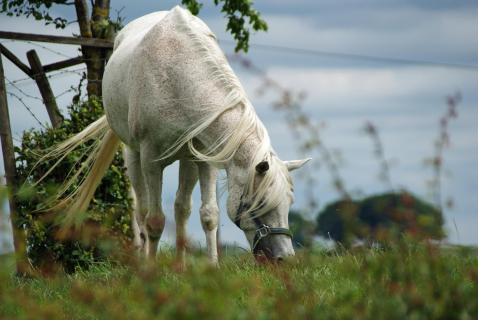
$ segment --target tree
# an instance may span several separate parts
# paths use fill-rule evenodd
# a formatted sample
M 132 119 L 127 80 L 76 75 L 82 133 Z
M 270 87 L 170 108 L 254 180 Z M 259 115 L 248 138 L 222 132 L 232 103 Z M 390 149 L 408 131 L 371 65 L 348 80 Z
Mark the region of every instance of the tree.
M 359 204 L 355 201 L 347 199 L 348 200 L 340 200 L 328 205 L 318 214 L 316 231 L 318 235 L 341 243 L 347 246 L 352 243 L 357 233 L 356 228 L 358 227 L 357 220 L 357 215 L 359 208 Z
M 291 231 L 293 235 L 292 241 L 294 246 L 299 248 L 304 247 L 310 247 L 313 242 L 314 233 L 315 229 L 315 225 L 314 221 L 311 221 L 304 218 L 303 214 L 297 211 L 292 210 L 289 214 L 289 226 Z
M 69 23 L 78 22 L 81 37 L 88 38 L 113 39 L 115 34 L 122 26 L 122 20 L 112 21 L 110 17 L 110 0 L 91 0 L 91 12 L 86 0 L 1 0 L 1 11 L 10 16 L 31 16 L 48 24 L 52 24 L 59 28 L 65 28 Z M 230 31 L 237 43 L 236 51 L 242 50 L 247 51 L 251 27 L 255 31 L 267 31 L 267 24 L 260 16 L 259 12 L 254 9 L 250 0 L 214 0 L 215 6 L 221 6 L 221 11 L 226 15 L 227 23 L 226 29 Z M 101 82 L 107 57 L 110 49 L 97 48 L 82 46 L 81 50 L 87 67 L 87 91 L 89 96 L 101 96 Z M 58 6 L 73 6 L 76 14 L 76 21 L 71 21 L 64 17 L 52 17 L 52 8 Z M 193 14 L 197 15 L 203 4 L 195 0 L 180 0 Z
M 350 200 L 341 200 L 330 204 L 320 212 L 317 218 L 317 233 L 323 237 L 330 238 L 347 246 L 351 244 L 355 239 L 363 240 L 382 241 L 403 233 L 407 233 L 419 238 L 441 239 L 445 236 L 443 228 L 444 220 L 441 212 L 432 205 L 403 190 L 398 193 L 386 193 L 378 195 L 374 195 L 358 201 Z

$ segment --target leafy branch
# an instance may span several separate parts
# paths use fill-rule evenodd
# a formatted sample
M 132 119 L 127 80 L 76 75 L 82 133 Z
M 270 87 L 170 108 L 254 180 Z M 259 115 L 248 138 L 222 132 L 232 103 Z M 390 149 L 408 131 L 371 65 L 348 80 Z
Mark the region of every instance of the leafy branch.
M 227 23 L 226 30 L 230 32 L 236 42 L 235 52 L 242 50 L 247 53 L 249 46 L 249 41 L 251 29 L 255 31 L 267 31 L 268 27 L 266 22 L 261 17 L 260 13 L 253 8 L 253 2 L 249 0 L 244 0 L 240 1 L 236 0 L 214 0 L 214 4 L 217 6 L 222 5 L 221 10 L 228 22 Z M 190 10 L 192 14 L 197 15 L 203 6 L 204 5 L 196 0 L 182 0 L 182 4 L 186 6 Z
M 68 23 L 68 19 L 61 17 L 52 17 L 50 14 L 50 8 L 54 5 L 71 5 L 75 4 L 71 1 L 63 0 L 2 0 L 1 5 L 0 13 L 5 13 L 9 16 L 24 16 L 28 17 L 33 16 L 37 20 L 44 20 L 46 25 L 54 24 L 56 28 L 65 28 Z

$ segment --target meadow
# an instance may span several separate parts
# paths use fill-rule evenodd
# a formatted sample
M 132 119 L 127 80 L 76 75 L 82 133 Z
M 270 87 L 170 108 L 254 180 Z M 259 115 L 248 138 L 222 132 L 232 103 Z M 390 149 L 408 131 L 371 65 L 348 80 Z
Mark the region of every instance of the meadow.
M 163 250 L 155 263 L 145 264 L 131 258 L 128 263 L 110 262 L 93 264 L 87 271 L 81 270 L 69 275 L 60 273 L 54 275 L 23 279 L 13 276 L 13 256 L 2 256 L 0 262 L 0 319 L 368 319 L 478 319 L 478 257 L 476 249 L 463 247 L 443 248 L 435 245 L 405 241 L 400 241 L 384 249 L 368 249 L 364 248 L 327 250 L 318 248 L 300 252 L 294 260 L 278 265 L 258 265 L 249 253 L 223 254 L 219 270 L 209 266 L 203 254 L 195 253 L 189 258 L 187 270 L 181 270 L 176 267 L 173 250 Z

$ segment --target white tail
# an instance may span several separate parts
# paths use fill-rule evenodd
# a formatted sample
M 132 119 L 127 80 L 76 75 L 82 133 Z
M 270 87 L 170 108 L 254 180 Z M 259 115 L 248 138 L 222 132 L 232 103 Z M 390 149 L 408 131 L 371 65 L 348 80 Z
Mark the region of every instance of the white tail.
M 66 222 L 72 222 L 74 213 L 86 211 L 95 191 L 104 175 L 109 167 L 120 144 L 120 141 L 116 134 L 111 130 L 105 116 L 103 116 L 82 131 L 74 136 L 56 146 L 39 160 L 34 168 L 40 163 L 48 159 L 58 159 L 55 163 L 35 184 L 37 184 L 42 180 L 70 153 L 79 146 L 90 140 L 96 140 L 87 151 L 90 153 L 87 159 L 82 162 L 80 169 L 67 179 L 55 197 L 47 203 L 48 209 L 54 211 L 66 209 Z M 66 194 L 71 185 L 76 182 L 78 178 L 83 173 L 83 177 L 78 188 L 73 192 Z

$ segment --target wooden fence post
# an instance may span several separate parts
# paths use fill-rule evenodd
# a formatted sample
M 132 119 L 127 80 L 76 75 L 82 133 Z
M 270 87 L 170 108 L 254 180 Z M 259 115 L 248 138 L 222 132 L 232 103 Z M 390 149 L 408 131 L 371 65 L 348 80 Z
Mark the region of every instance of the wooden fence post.
M 31 50 L 27 52 L 27 57 L 32 71 L 32 75 L 36 82 L 40 91 L 42 97 L 48 113 L 49 117 L 54 128 L 58 128 L 61 124 L 63 122 L 63 118 L 57 106 L 55 97 L 53 93 L 48 80 L 41 64 L 38 56 L 35 50 Z
M 6 90 L 2 59 L 2 55 L 0 53 L 0 137 L 4 162 L 6 180 L 10 195 L 9 199 L 10 211 L 10 216 L 12 225 L 13 239 L 16 256 L 16 267 L 18 275 L 30 275 L 31 271 L 26 252 L 26 235 L 20 226 L 18 213 L 16 209 L 16 194 L 17 190 L 16 171 L 14 149 L 7 101 Z

